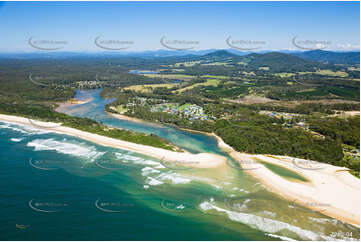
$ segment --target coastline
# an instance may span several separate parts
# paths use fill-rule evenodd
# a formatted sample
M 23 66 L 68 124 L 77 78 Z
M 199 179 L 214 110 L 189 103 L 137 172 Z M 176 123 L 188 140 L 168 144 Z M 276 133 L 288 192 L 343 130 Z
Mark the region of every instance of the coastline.
M 237 152 L 214 133 L 211 133 L 183 128 L 173 125 L 178 129 L 190 132 L 199 133 L 214 137 L 217 141 L 219 147 L 233 158 L 238 161 L 245 172 L 259 180 L 264 185 L 273 192 L 300 205 L 358 227 L 360 227 L 360 210 L 359 206 L 360 200 L 358 195 L 360 194 L 360 187 L 359 180 L 348 172 L 348 169 L 325 164 L 325 169 L 315 170 L 300 169 L 291 162 L 292 157 L 280 156 L 270 156 L 259 154 L 255 155 Z M 165 154 L 162 149 L 154 148 L 162 151 L 137 149 L 127 146 L 120 145 L 115 147 L 148 155 L 156 158 L 179 163 L 179 160 L 186 160 L 183 164 L 187 166 L 202 168 L 216 167 L 226 160 L 221 155 L 223 162 L 216 162 L 216 157 L 210 162 L 204 162 L 203 156 L 200 162 L 191 162 L 201 157 L 187 157 L 181 158 L 173 153 L 178 152 L 166 151 L 171 153 Z M 255 161 L 256 159 L 283 167 L 307 178 L 309 182 L 290 181 L 279 176 L 259 163 Z M 107 112 L 107 114 L 119 119 L 128 120 L 134 122 L 156 125 L 158 124 L 124 115 Z M 90 140 L 90 141 L 101 144 L 104 142 Z M 189 155 L 196 156 L 201 154 L 194 155 L 186 153 Z
M 213 168 L 226 164 L 226 158 L 219 155 L 208 153 L 203 153 L 195 154 L 176 152 L 154 147 L 133 143 L 100 135 L 78 130 L 73 128 L 62 126 L 61 124 L 39 121 L 35 121 L 39 124 L 35 128 L 52 132 L 80 138 L 101 145 L 125 150 L 149 156 L 158 159 L 176 163 L 185 166 L 197 168 Z M 11 122 L 20 125 L 30 126 L 34 127 L 34 123 L 27 118 L 16 116 L 0 114 L 0 121 Z
M 228 145 L 219 137 L 215 134 L 213 134 L 217 140 L 220 148 L 226 152 L 233 158 L 238 161 L 245 172 L 253 176 L 257 179 L 265 186 L 273 192 L 278 194 L 284 198 L 315 211 L 355 226 L 360 228 L 360 180 L 349 173 L 347 168 L 321 163 L 322 167 L 319 169 L 312 169 L 302 168 L 295 166 L 293 157 L 279 156 L 254 155 L 238 152 Z M 259 163 L 255 163 L 256 158 L 257 159 L 283 167 L 303 176 L 309 180 L 309 182 L 298 182 L 287 180 L 276 174 Z
M 76 99 L 72 98 L 74 99 L 70 99 L 64 102 L 56 102 L 57 106 L 54 110 L 54 111 L 62 113 L 62 109 L 66 108 L 70 106 L 82 104 L 84 104 L 88 102 L 92 101 L 92 98 L 84 99 L 86 100 L 80 100 Z
M 257 179 L 270 190 L 286 199 L 317 212 L 321 213 L 344 222 L 360 227 L 360 184 L 358 179 L 349 173 L 347 168 L 334 166 L 322 163 L 326 167 L 323 169 L 303 169 L 295 166 L 293 162 L 294 157 L 280 156 L 269 156 L 260 154 L 254 155 L 235 151 L 232 147 L 227 144 L 218 136 L 214 133 L 209 133 L 202 131 L 192 130 L 175 126 L 181 130 L 212 136 L 217 140 L 219 147 L 233 158 L 239 162 L 243 170 Z M 287 180 L 276 174 L 261 164 L 256 162 L 256 160 L 261 160 L 265 162 L 274 164 L 290 170 L 308 179 L 310 182 L 293 181 Z M 133 118 L 123 115 L 119 115 L 128 120 L 133 120 Z M 147 122 L 143 120 L 137 119 L 138 122 Z
M 144 120 L 132 117 L 130 117 L 126 115 L 116 113 L 112 113 L 107 111 L 105 111 L 107 115 L 117 118 L 121 120 L 125 120 L 134 122 L 139 123 L 147 124 L 157 126 L 157 125 L 160 126 L 161 124 L 154 123 Z

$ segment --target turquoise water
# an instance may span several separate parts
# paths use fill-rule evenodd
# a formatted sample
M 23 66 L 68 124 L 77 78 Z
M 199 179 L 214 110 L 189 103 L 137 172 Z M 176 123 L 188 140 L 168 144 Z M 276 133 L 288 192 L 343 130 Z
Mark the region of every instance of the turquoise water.
M 153 133 L 167 139 L 180 147 L 185 149 L 192 153 L 207 152 L 222 154 L 226 155 L 218 146 L 217 141 L 213 137 L 201 134 L 184 131 L 178 129 L 170 126 L 159 125 L 143 123 L 139 123 L 130 121 L 117 119 L 106 114 L 104 110 L 104 106 L 113 100 L 104 100 L 99 95 L 100 90 L 92 90 L 90 91 L 78 91 L 75 98 L 81 100 L 87 100 L 92 99 L 92 100 L 84 104 L 70 106 L 62 110 L 61 111 L 70 115 L 81 117 L 87 117 L 112 126 L 119 127 L 145 133 Z
M 219 192 L 210 186 L 198 183 L 190 190 L 186 184 L 173 182 L 177 187 L 177 191 L 170 191 L 173 183 L 165 181 L 162 186 L 147 186 L 141 171 L 144 167 L 161 167 L 161 164 L 146 158 L 128 152 L 101 146 L 71 137 L 50 133 L 42 134 L 30 129 L 15 125 L 1 123 L 0 148 L 0 188 L 1 193 L 0 240 L 7 240 L 235 240 L 256 238 L 264 240 L 269 238 L 255 229 L 248 228 L 236 231 L 212 222 L 214 216 L 204 214 L 198 207 L 198 203 L 209 198 L 210 195 L 219 196 Z M 94 165 L 94 161 L 88 161 L 90 152 L 92 157 L 101 156 L 97 161 L 103 166 L 115 170 L 108 170 Z M 94 206 L 97 200 L 100 208 L 117 212 L 105 212 Z M 120 159 L 125 162 L 119 165 L 111 162 Z M 166 168 L 156 168 L 164 173 L 171 171 Z M 198 196 L 183 196 L 187 193 L 194 193 Z M 36 209 L 55 212 L 40 212 L 30 207 L 32 206 Z M 16 225 L 25 226 L 25 229 L 16 228 Z M 125 157 L 117 159 L 117 155 L 125 155 Z M 225 226 L 228 221 L 223 217 Z
M 331 233 L 340 231 L 354 238 L 359 238 L 359 229 L 292 203 L 270 192 L 253 178 L 247 175 L 237 168 L 229 165 L 212 169 L 188 169 L 173 167 L 152 158 L 126 151 L 102 146 L 69 136 L 41 131 L 35 128 L 0 122 L 0 191 L 1 197 L 0 240 L 278 240 L 290 238 L 300 240 L 328 240 Z M 171 127 L 162 127 L 116 120 L 108 117 L 103 112 L 104 104 L 108 102 L 99 98 L 96 91 L 80 91 L 77 96 L 82 99 L 94 98 L 90 103 L 69 107 L 65 112 L 80 116 L 81 110 L 86 110 L 83 114 L 112 125 L 161 134 L 170 138 L 177 145 L 179 140 L 172 133 L 182 136 L 182 147 L 198 152 L 211 150 L 215 153 L 223 153 L 214 145 L 211 137 L 181 131 Z M 186 142 L 196 142 L 190 145 Z

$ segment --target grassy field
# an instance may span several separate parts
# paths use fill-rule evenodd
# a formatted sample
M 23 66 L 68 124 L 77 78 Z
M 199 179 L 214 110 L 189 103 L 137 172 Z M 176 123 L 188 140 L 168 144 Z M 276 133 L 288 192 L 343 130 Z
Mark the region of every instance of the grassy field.
M 316 73 L 317 74 L 329 76 L 343 77 L 347 77 L 349 75 L 345 72 L 339 71 L 335 72 L 331 70 L 317 70 Z
M 227 76 L 215 75 L 204 75 L 200 76 L 203 78 L 207 78 L 222 79 L 227 79 L 231 78 Z
M 185 62 L 177 63 L 173 66 L 178 67 L 182 66 L 187 67 L 191 67 L 197 64 L 201 63 L 201 61 L 192 61 L 190 62 Z
M 109 108 L 115 111 L 120 114 L 122 114 L 128 111 L 128 109 L 123 107 L 123 105 L 119 105 L 115 107 L 113 106 Z
M 215 62 L 211 63 L 207 63 L 201 64 L 203 66 L 228 66 L 229 64 L 230 63 L 222 62 Z
M 190 89 L 194 88 L 198 86 L 216 86 L 214 87 L 218 86 L 218 85 L 221 81 L 217 79 L 207 79 L 207 82 L 201 83 L 197 83 L 190 86 L 185 87 L 174 91 L 172 92 L 180 92 L 180 93 Z
M 252 72 L 247 72 L 243 71 L 242 74 L 247 75 L 251 75 L 255 76 L 255 74 L 252 70 Z
M 176 74 L 141 74 L 144 76 L 151 78 L 158 78 L 173 79 L 177 79 L 186 81 L 191 80 L 198 77 L 190 75 Z
M 295 76 L 295 73 L 276 73 L 272 75 L 278 76 L 282 78 L 285 78 Z
M 305 71 L 307 72 L 298 72 L 299 75 L 305 75 L 314 73 L 315 72 L 311 72 Z
M 171 88 L 178 85 L 179 84 L 148 84 L 144 85 L 135 85 L 124 88 L 124 90 L 130 90 L 139 92 L 148 93 L 153 92 L 151 91 L 155 88 L 162 87 Z

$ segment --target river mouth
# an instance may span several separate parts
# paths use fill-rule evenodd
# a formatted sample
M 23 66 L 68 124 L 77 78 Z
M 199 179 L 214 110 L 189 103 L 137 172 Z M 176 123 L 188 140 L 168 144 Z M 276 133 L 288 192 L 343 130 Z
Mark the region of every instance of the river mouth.
M 78 90 L 74 99 L 84 100 L 88 99 L 92 100 L 83 104 L 77 104 L 71 105 L 67 104 L 57 109 L 57 111 L 73 116 L 90 118 L 108 125 L 148 134 L 152 133 L 166 139 L 191 153 L 213 153 L 228 156 L 223 150 L 218 147 L 218 142 L 214 137 L 195 132 L 188 132 L 169 125 L 164 125 L 160 124 L 154 125 L 146 122 L 142 123 L 130 120 L 120 119 L 114 117 L 106 113 L 104 109 L 106 104 L 112 103 L 113 99 L 105 100 L 99 96 L 101 89 L 97 89 L 93 90 Z
M 359 235 L 359 230 L 351 226 L 285 200 L 270 192 L 256 180 L 247 174 L 237 165 L 230 161 L 220 168 L 199 169 L 191 168 L 138 155 L 128 160 L 129 156 L 134 156 L 134 154 L 121 152 L 115 159 L 120 160 L 120 165 L 102 161 L 97 162 L 98 168 L 107 167 L 113 169 L 110 174 L 128 173 L 134 180 L 121 188 L 132 194 L 146 194 L 147 199 L 136 200 L 145 206 L 173 216 L 202 221 L 206 220 L 223 227 L 225 226 L 233 231 L 255 230 L 250 238 L 257 240 L 261 235 L 270 234 L 279 238 L 289 238 L 301 240 L 329 240 L 333 231 L 353 232 L 353 237 Z M 161 125 L 156 126 L 145 123 L 133 122 L 129 120 L 120 120 L 106 114 L 103 107 L 113 100 L 103 100 L 99 95 L 100 90 L 77 91 L 76 99 L 92 98 L 88 103 L 69 105 L 62 109 L 64 113 L 75 116 L 90 118 L 108 125 L 132 130 L 138 132 L 153 133 L 168 140 L 191 153 L 201 153 L 206 152 L 218 154 L 231 158 L 218 145 L 217 140 L 210 136 L 198 133 L 189 132 L 172 127 Z M 135 188 L 133 183 L 138 184 L 138 188 Z

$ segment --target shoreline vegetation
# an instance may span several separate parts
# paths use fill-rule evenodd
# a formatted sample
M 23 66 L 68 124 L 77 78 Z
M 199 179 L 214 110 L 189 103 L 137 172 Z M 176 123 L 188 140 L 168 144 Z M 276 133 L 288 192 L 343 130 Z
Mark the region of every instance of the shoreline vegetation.
M 220 137 L 213 133 L 206 134 L 215 137 L 220 148 L 226 152 L 240 164 L 242 170 L 253 176 L 273 192 L 297 204 L 358 227 L 360 227 L 360 196 L 354 196 L 360 192 L 359 179 L 353 176 L 349 173 L 349 169 L 321 163 L 323 167 L 314 169 L 315 163 L 309 161 L 304 169 L 295 166 L 294 158 L 285 156 L 276 156 L 257 154 L 257 155 L 238 152 L 224 142 Z M 102 145 L 126 150 L 142 154 L 165 161 L 174 162 L 179 165 L 197 168 L 211 168 L 220 166 L 226 164 L 226 158 L 219 155 L 207 153 L 192 154 L 188 153 L 183 153 L 142 145 L 87 132 L 68 127 L 55 123 L 36 121 L 40 127 L 36 126 L 36 128 L 80 138 Z M 291 181 L 283 178 L 273 172 L 257 161 L 260 161 L 280 166 L 298 174 L 306 178 L 309 182 Z M 27 118 L 17 116 L 0 114 L 0 121 L 9 122 L 22 125 L 34 126 L 34 121 L 31 121 Z
M 130 151 L 138 153 L 162 160 L 177 163 L 175 164 L 180 165 L 197 168 L 210 168 L 219 166 L 226 163 L 226 158 L 219 155 L 208 153 L 200 153 L 196 154 L 177 152 L 130 142 L 83 131 L 74 128 L 63 126 L 59 123 L 55 123 L 39 121 L 35 121 L 37 125 L 34 125 L 34 120 L 31 121 L 27 118 L 17 116 L 0 114 L 0 121 L 4 121 L 21 125 L 31 126 L 41 130 L 45 130 L 56 133 L 68 135 L 106 146 Z
M 153 134 L 146 134 L 107 126 L 88 118 L 73 117 L 60 112 L 54 111 L 52 107 L 21 105 L 16 105 L 8 106 L 0 104 L 0 114 L 9 115 L 16 115 L 30 119 L 39 120 L 47 122 L 57 123 L 58 127 L 61 123 L 61 125 L 104 136 L 129 142 L 160 148 L 173 151 L 181 151 L 183 150 L 167 140 Z M 68 102 L 60 104 L 58 102 L 56 110 L 59 110 L 62 106 L 75 105 Z
M 359 179 L 349 173 L 350 169 L 344 167 L 340 167 L 308 160 L 299 159 L 287 156 L 278 156 L 259 154 L 249 154 L 236 151 L 219 137 L 214 133 L 210 133 L 178 127 L 176 127 L 182 130 L 213 136 L 217 141 L 220 148 L 227 153 L 240 164 L 242 170 L 256 178 L 264 185 L 273 192 L 297 204 L 358 227 L 360 227 L 360 210 L 359 205 L 360 201 L 359 196 L 354 195 L 360 193 L 360 188 Z M 274 173 L 264 165 L 261 162 L 277 165 L 289 170 L 307 179 L 308 182 L 292 181 L 286 179 Z M 111 113 L 108 114 L 121 119 L 146 123 L 151 123 L 151 122 L 123 115 Z M 294 161 L 302 161 L 304 169 L 296 166 Z M 317 169 L 321 165 L 321 169 Z
M 90 100 L 74 100 L 77 89 L 102 89 L 99 96 L 118 99 L 114 102 L 106 105 L 105 110 L 112 113 L 111 106 L 122 105 L 121 116 L 111 115 L 136 122 L 147 122 L 157 125 L 171 125 L 183 130 L 211 135 L 217 138 L 219 146 L 238 162 L 236 169 L 240 169 L 257 179 L 270 190 L 294 203 L 359 227 L 360 221 L 360 193 L 359 172 L 359 153 L 353 153 L 359 146 L 359 117 L 337 118 L 344 113 L 359 110 L 359 97 L 360 83 L 353 80 L 359 77 L 359 66 L 351 65 L 342 66 L 317 64 L 281 53 L 266 53 L 250 59 L 234 55 L 225 51 L 216 51 L 196 58 L 204 64 L 218 64 L 213 66 L 199 64 L 190 66 L 181 59 L 170 59 L 139 61 L 139 59 L 119 59 L 117 65 L 108 65 L 108 61 L 88 59 L 72 61 L 68 66 L 69 60 L 56 60 L 54 67 L 35 60 L 22 60 L 15 63 L 4 61 L 3 69 L 6 74 L 3 78 L 0 109 L 1 114 L 25 116 L 12 119 L 22 119 L 24 125 L 33 125 L 40 122 L 31 123 L 30 119 L 52 123 L 44 123 L 52 126 L 62 124 L 61 126 L 48 129 L 112 147 L 121 148 L 177 163 L 183 160 L 186 166 L 197 167 L 227 166 L 226 157 L 207 153 L 194 155 L 183 151 L 167 140 L 155 135 L 148 135 L 127 130 L 110 127 L 87 118 L 78 118 L 54 111 L 58 102 L 64 102 L 68 105 L 85 103 Z M 45 72 L 54 77 L 42 86 L 23 78 L 19 73 L 28 72 L 34 65 L 39 70 L 38 75 Z M 161 108 L 150 109 L 158 104 L 175 104 L 178 111 L 182 105 L 195 105 L 194 112 L 180 112 L 181 116 L 163 112 Z M 262 162 L 287 169 L 305 178 L 307 182 L 288 179 L 267 167 Z M 151 77 L 129 73 L 129 69 L 140 68 L 144 70 L 164 70 Z M 282 112 L 298 114 L 287 120 L 287 116 L 277 117 L 259 114 L 259 111 Z M 345 71 L 349 77 L 334 77 L 338 71 Z M 98 73 L 118 73 L 113 75 L 105 75 L 98 78 Z M 308 129 L 301 127 L 306 124 L 312 128 Z M 182 69 L 182 74 L 177 73 L 178 69 Z M 315 68 L 324 72 L 314 72 Z M 200 117 L 194 122 L 196 114 Z M 59 66 L 65 67 L 59 72 Z M 276 104 L 269 104 L 270 99 Z M 136 90 L 121 90 L 135 88 Z
M 349 168 L 335 166 L 286 156 L 255 155 L 238 152 L 228 145 L 217 135 L 213 134 L 217 140 L 219 146 L 233 158 L 238 161 L 243 170 L 247 173 L 253 176 L 273 192 L 297 204 L 358 227 L 360 227 L 360 180 L 348 172 Z M 309 182 L 290 181 L 276 174 L 257 161 L 273 164 L 290 170 L 306 178 Z M 305 167 L 303 169 L 295 165 L 297 160 Z
M 356 156 L 359 145 L 359 118 L 356 116 L 351 116 L 346 119 L 336 117 L 326 118 L 319 114 L 302 116 L 301 114 L 296 114 L 291 118 L 284 118 L 272 117 L 275 115 L 265 115 L 248 107 L 243 107 L 239 109 L 231 105 L 225 104 L 205 104 L 203 112 L 211 113 L 207 120 L 197 120 L 187 117 L 183 114 L 171 114 L 178 111 L 170 110 L 164 111 L 154 110 L 152 104 L 159 96 L 140 97 L 129 99 L 129 93 L 121 93 L 117 100 L 112 103 L 106 105 L 105 109 L 109 114 L 118 113 L 117 107 L 122 106 L 121 119 L 126 119 L 130 120 L 134 118 L 138 123 L 141 120 L 151 123 L 161 124 L 173 126 L 186 131 L 205 133 L 215 133 L 237 151 L 253 154 L 285 155 L 309 160 L 313 160 L 342 167 L 347 167 L 354 176 L 359 177 L 359 161 Z M 125 106 L 132 106 L 132 109 L 126 110 Z M 247 137 L 244 139 L 240 139 L 236 137 Z
M 240 164 L 242 170 L 254 177 L 273 192 L 297 204 L 358 227 L 360 227 L 360 210 L 359 206 L 360 202 L 359 196 L 354 195 L 360 193 L 360 188 L 359 179 L 349 173 L 350 169 L 344 167 L 340 167 L 308 160 L 299 159 L 287 156 L 278 156 L 259 154 L 249 154 L 236 151 L 219 137 L 214 133 L 210 133 L 178 127 L 176 127 L 182 130 L 213 136 L 217 141 L 220 148 L 227 153 Z M 309 182 L 291 181 L 286 179 L 274 173 L 264 165 L 261 162 L 277 165 L 289 170 L 305 178 Z M 113 116 L 122 119 L 146 123 L 150 122 L 139 119 L 112 113 L 108 113 Z M 294 162 L 298 160 L 305 168 L 297 167 Z

